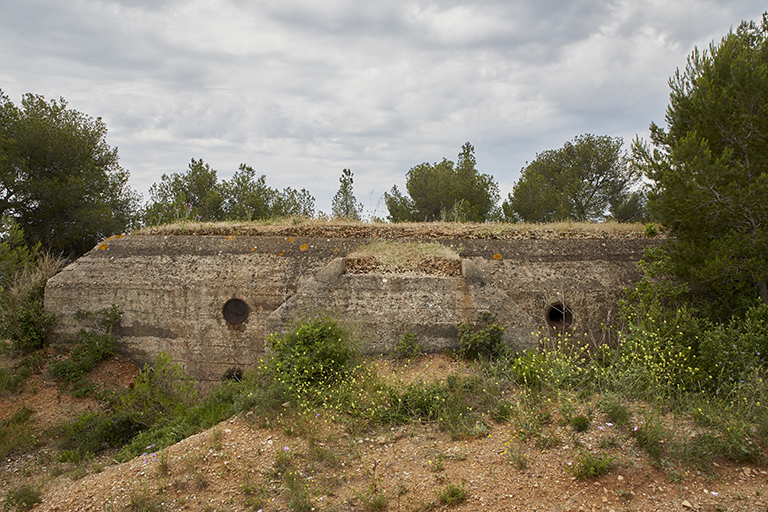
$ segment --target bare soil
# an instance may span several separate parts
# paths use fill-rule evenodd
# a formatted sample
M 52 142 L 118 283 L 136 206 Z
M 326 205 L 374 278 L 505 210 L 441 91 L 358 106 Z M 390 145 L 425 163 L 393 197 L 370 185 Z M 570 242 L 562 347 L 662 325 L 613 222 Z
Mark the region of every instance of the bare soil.
M 416 424 L 361 433 L 345 429 L 323 416 L 294 418 L 268 430 L 250 413 L 244 413 L 159 452 L 147 446 L 147 453 L 123 464 L 113 463 L 114 452 L 104 453 L 84 464 L 59 463 L 56 444 L 43 443 L 31 452 L 10 454 L 0 465 L 0 499 L 24 483 L 40 487 L 44 501 L 33 509 L 43 511 L 113 511 L 130 510 L 203 511 L 290 510 L 289 502 L 297 495 L 286 487 L 285 471 L 293 472 L 308 491 L 312 510 L 370 510 L 415 511 L 421 510 L 494 511 L 659 511 L 682 510 L 719 511 L 768 511 L 768 473 L 760 467 L 715 461 L 704 471 L 683 467 L 662 469 L 645 455 L 624 427 L 614 426 L 597 412 L 588 431 L 578 434 L 556 418 L 547 426 L 547 436 L 561 441 L 556 447 L 539 448 L 534 441 L 517 439 L 511 425 L 486 421 L 491 428 L 484 437 L 454 440 L 434 424 Z M 32 408 L 34 429 L 40 433 L 76 416 L 82 409 L 99 407 L 94 399 L 74 399 L 41 373 L 30 376 L 24 392 L 17 395 L 0 394 L 0 419 L 6 419 L 23 406 Z M 371 359 L 383 377 L 393 382 L 428 381 L 471 370 L 469 366 L 446 355 L 430 355 L 404 366 L 385 359 Z M 90 378 L 108 387 L 128 387 L 139 371 L 124 357 L 115 356 L 95 369 Z M 583 451 L 609 453 L 616 465 L 608 474 L 593 480 L 578 480 L 569 470 Z M 468 492 L 466 501 L 452 507 L 442 504 L 438 496 L 452 483 Z M 377 496 L 384 496 L 385 508 L 375 508 Z

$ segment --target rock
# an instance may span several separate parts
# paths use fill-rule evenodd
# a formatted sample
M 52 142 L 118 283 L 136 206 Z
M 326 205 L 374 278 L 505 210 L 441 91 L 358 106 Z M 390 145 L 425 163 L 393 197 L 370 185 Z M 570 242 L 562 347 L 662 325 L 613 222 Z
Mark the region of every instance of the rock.
M 694 508 L 692 504 L 689 501 L 685 500 L 681 503 L 681 504 L 683 508 L 689 509 L 693 509 Z

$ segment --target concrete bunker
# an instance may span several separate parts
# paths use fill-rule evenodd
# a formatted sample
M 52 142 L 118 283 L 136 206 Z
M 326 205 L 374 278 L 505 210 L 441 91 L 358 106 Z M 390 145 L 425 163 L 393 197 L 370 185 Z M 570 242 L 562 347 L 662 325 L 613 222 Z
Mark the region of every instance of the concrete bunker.
M 415 333 L 431 351 L 457 348 L 457 326 L 484 311 L 493 312 L 505 328 L 506 341 L 517 350 L 538 347 L 537 338 L 530 333 L 559 325 L 604 339 L 602 324 L 611 325 L 622 289 L 640 278 L 636 265 L 646 248 L 658 245 L 659 241 L 640 238 L 604 239 L 489 239 L 471 238 L 431 239 L 439 243 L 461 248 L 460 274 L 432 276 L 421 273 L 404 274 L 348 273 L 345 255 L 370 242 L 372 234 L 357 237 L 301 236 L 287 232 L 294 227 L 286 227 L 286 234 L 272 236 L 254 235 L 132 235 L 106 241 L 64 269 L 48 282 L 45 293 L 45 311 L 57 314 L 52 336 L 62 342 L 73 340 L 83 326 L 74 316 L 78 310 L 97 311 L 117 304 L 124 313 L 115 331 L 119 351 L 140 366 L 151 364 L 160 352 L 166 352 L 201 384 L 218 382 L 233 369 L 246 370 L 257 365 L 267 336 L 282 329 L 297 312 L 313 308 L 334 312 L 357 323 L 368 336 L 364 352 L 385 354 L 406 332 Z M 397 240 L 417 241 L 400 236 Z

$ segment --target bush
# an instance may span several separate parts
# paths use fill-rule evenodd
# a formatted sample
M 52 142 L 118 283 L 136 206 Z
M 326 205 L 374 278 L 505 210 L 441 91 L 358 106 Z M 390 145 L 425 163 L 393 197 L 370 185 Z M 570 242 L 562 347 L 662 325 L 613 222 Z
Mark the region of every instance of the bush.
M 80 312 L 76 317 L 80 319 L 87 317 L 94 316 L 99 319 L 97 325 L 106 332 L 97 333 L 81 330 L 78 335 L 78 342 L 70 356 L 49 366 L 50 372 L 55 376 L 70 383 L 74 384 L 76 389 L 91 389 L 84 381 L 84 377 L 94 368 L 97 363 L 112 356 L 115 351 L 115 338 L 111 333 L 112 328 L 119 319 L 121 312 L 117 306 L 113 305 L 111 307 L 101 310 L 96 313 L 86 313 Z
M 140 372 L 135 381 L 134 388 L 121 397 L 117 410 L 119 414 L 125 415 L 130 421 L 148 428 L 154 425 L 158 420 L 178 415 L 193 405 L 197 400 L 197 392 L 193 382 L 184 374 L 180 365 L 172 362 L 171 356 L 162 351 L 155 359 L 153 366 L 146 365 Z
M 409 360 L 414 359 L 420 356 L 422 352 L 422 345 L 420 344 L 416 335 L 412 333 L 406 333 L 401 339 L 396 342 L 393 351 L 395 358 L 402 360 Z
M 459 353 L 461 357 L 470 360 L 477 360 L 481 359 L 490 360 L 498 359 L 507 353 L 507 348 L 503 339 L 504 329 L 492 313 L 486 311 L 479 314 L 474 322 L 465 322 L 459 325 Z
M 331 385 L 345 380 L 352 368 L 352 364 L 356 353 L 347 331 L 332 317 L 326 315 L 316 317 L 296 327 L 285 335 L 272 335 L 267 340 L 267 346 L 271 351 L 266 367 L 273 377 L 284 382 L 297 391 L 320 386 Z
M 0 241 L 0 337 L 11 339 L 13 350 L 28 353 L 42 347 L 48 332 L 55 319 L 53 315 L 45 314 L 43 307 L 43 294 L 46 281 L 59 271 L 64 264 L 64 260 L 43 254 L 39 254 L 37 248 L 30 252 L 25 250 L 20 256 L 18 247 L 9 249 L 9 239 Z
M 713 390 L 719 389 L 724 394 L 742 379 L 745 373 L 753 368 L 761 366 L 768 362 L 768 304 L 761 304 L 748 310 L 743 318 L 734 317 L 728 325 L 720 325 L 710 330 L 702 332 L 700 338 L 698 364 L 702 377 L 702 382 Z
M 583 451 L 576 457 L 576 461 L 573 465 L 568 466 L 568 470 L 578 479 L 590 479 L 597 478 L 611 471 L 615 465 L 612 457 L 605 454 L 593 454 L 587 451 Z
M 4 506 L 3 510 L 10 510 L 15 507 L 17 511 L 27 511 L 32 509 L 37 504 L 42 502 L 42 493 L 38 488 L 25 484 L 15 490 L 9 491 L 6 495 L 4 502 Z

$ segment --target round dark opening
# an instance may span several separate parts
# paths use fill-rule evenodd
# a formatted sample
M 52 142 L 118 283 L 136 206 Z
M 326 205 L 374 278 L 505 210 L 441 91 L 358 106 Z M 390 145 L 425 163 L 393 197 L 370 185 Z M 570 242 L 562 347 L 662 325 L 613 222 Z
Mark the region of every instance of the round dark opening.
M 573 322 L 573 312 L 561 303 L 557 303 L 549 306 L 547 313 L 547 323 L 552 326 L 561 329 L 569 327 Z
M 224 305 L 222 309 L 222 313 L 225 320 L 229 323 L 234 325 L 238 325 L 244 322 L 248 318 L 249 312 L 249 307 L 242 299 L 229 299 Z
M 231 368 L 226 371 L 223 377 L 223 380 L 233 380 L 240 383 L 243 379 L 243 372 L 242 368 L 236 367 L 235 368 Z

